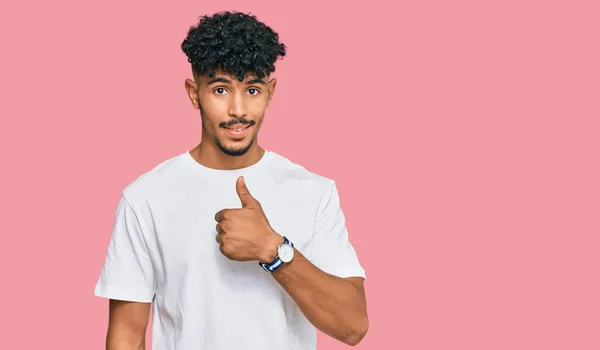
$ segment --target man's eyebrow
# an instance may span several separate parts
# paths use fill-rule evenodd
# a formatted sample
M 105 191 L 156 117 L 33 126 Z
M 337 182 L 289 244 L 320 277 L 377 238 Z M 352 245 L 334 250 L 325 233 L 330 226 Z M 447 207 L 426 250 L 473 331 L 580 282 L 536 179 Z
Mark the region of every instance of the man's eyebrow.
M 255 78 L 255 79 L 250 80 L 246 83 L 247 85 L 254 84 L 261 84 L 265 86 L 266 86 L 266 84 L 263 80 L 259 78 Z
M 209 85 L 220 82 L 221 83 L 230 83 L 232 82 L 228 79 L 224 77 L 218 77 L 211 79 L 207 84 Z M 266 86 L 266 84 L 263 80 L 259 78 L 255 78 L 246 82 L 247 85 L 256 84 L 261 84 L 265 86 Z
M 228 79 L 224 77 L 217 77 L 213 79 L 207 82 L 209 83 L 206 84 L 210 85 L 218 82 L 225 83 L 230 83 L 232 82 Z

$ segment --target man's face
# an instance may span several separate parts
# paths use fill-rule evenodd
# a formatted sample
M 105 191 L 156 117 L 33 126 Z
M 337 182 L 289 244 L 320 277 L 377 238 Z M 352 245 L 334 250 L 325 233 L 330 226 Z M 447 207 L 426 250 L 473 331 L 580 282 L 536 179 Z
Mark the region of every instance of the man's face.
M 256 75 L 249 72 L 241 83 L 235 76 L 218 71 L 214 77 L 202 76 L 197 77 L 195 81 L 190 79 L 186 80 L 186 89 L 195 108 L 200 110 L 203 130 L 203 138 L 208 137 L 207 141 L 211 141 L 224 153 L 231 156 L 242 156 L 256 141 L 257 135 L 261 127 L 265 111 L 272 99 L 277 79 L 270 79 L 267 75 L 261 79 Z

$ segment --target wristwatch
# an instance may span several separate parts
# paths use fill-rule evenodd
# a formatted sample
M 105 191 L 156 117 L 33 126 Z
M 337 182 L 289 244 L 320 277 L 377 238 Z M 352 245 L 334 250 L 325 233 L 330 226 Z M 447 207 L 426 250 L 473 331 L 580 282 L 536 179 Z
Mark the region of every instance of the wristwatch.
M 274 260 L 269 263 L 265 263 L 259 262 L 259 265 L 266 271 L 271 273 L 283 266 L 284 264 L 289 262 L 293 259 L 294 255 L 294 246 L 292 242 L 288 238 L 284 236 L 284 243 L 278 246 L 278 253 Z

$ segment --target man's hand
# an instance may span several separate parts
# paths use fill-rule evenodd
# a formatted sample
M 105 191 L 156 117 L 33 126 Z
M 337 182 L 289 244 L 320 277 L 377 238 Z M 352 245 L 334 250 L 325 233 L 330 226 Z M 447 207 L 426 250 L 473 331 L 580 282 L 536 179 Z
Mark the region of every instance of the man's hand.
M 240 199 L 242 207 L 234 209 L 223 209 L 216 213 L 215 218 L 217 222 L 216 228 L 217 234 L 216 239 L 220 246 L 220 250 L 222 254 L 232 260 L 241 261 L 251 261 L 255 260 L 267 263 L 271 262 L 277 255 L 277 246 L 283 242 L 283 237 L 274 231 L 270 225 L 261 205 L 250 193 L 244 181 L 244 178 L 240 176 L 237 180 L 236 185 L 236 190 Z

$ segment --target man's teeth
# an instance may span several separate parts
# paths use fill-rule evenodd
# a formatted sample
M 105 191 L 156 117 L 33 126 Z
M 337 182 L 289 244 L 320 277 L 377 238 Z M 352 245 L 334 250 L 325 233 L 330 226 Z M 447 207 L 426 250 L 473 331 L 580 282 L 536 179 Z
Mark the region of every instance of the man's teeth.
M 234 128 L 231 128 L 230 126 L 230 130 L 237 132 L 241 131 L 241 130 L 245 129 L 246 126 L 242 125 L 242 126 Z

